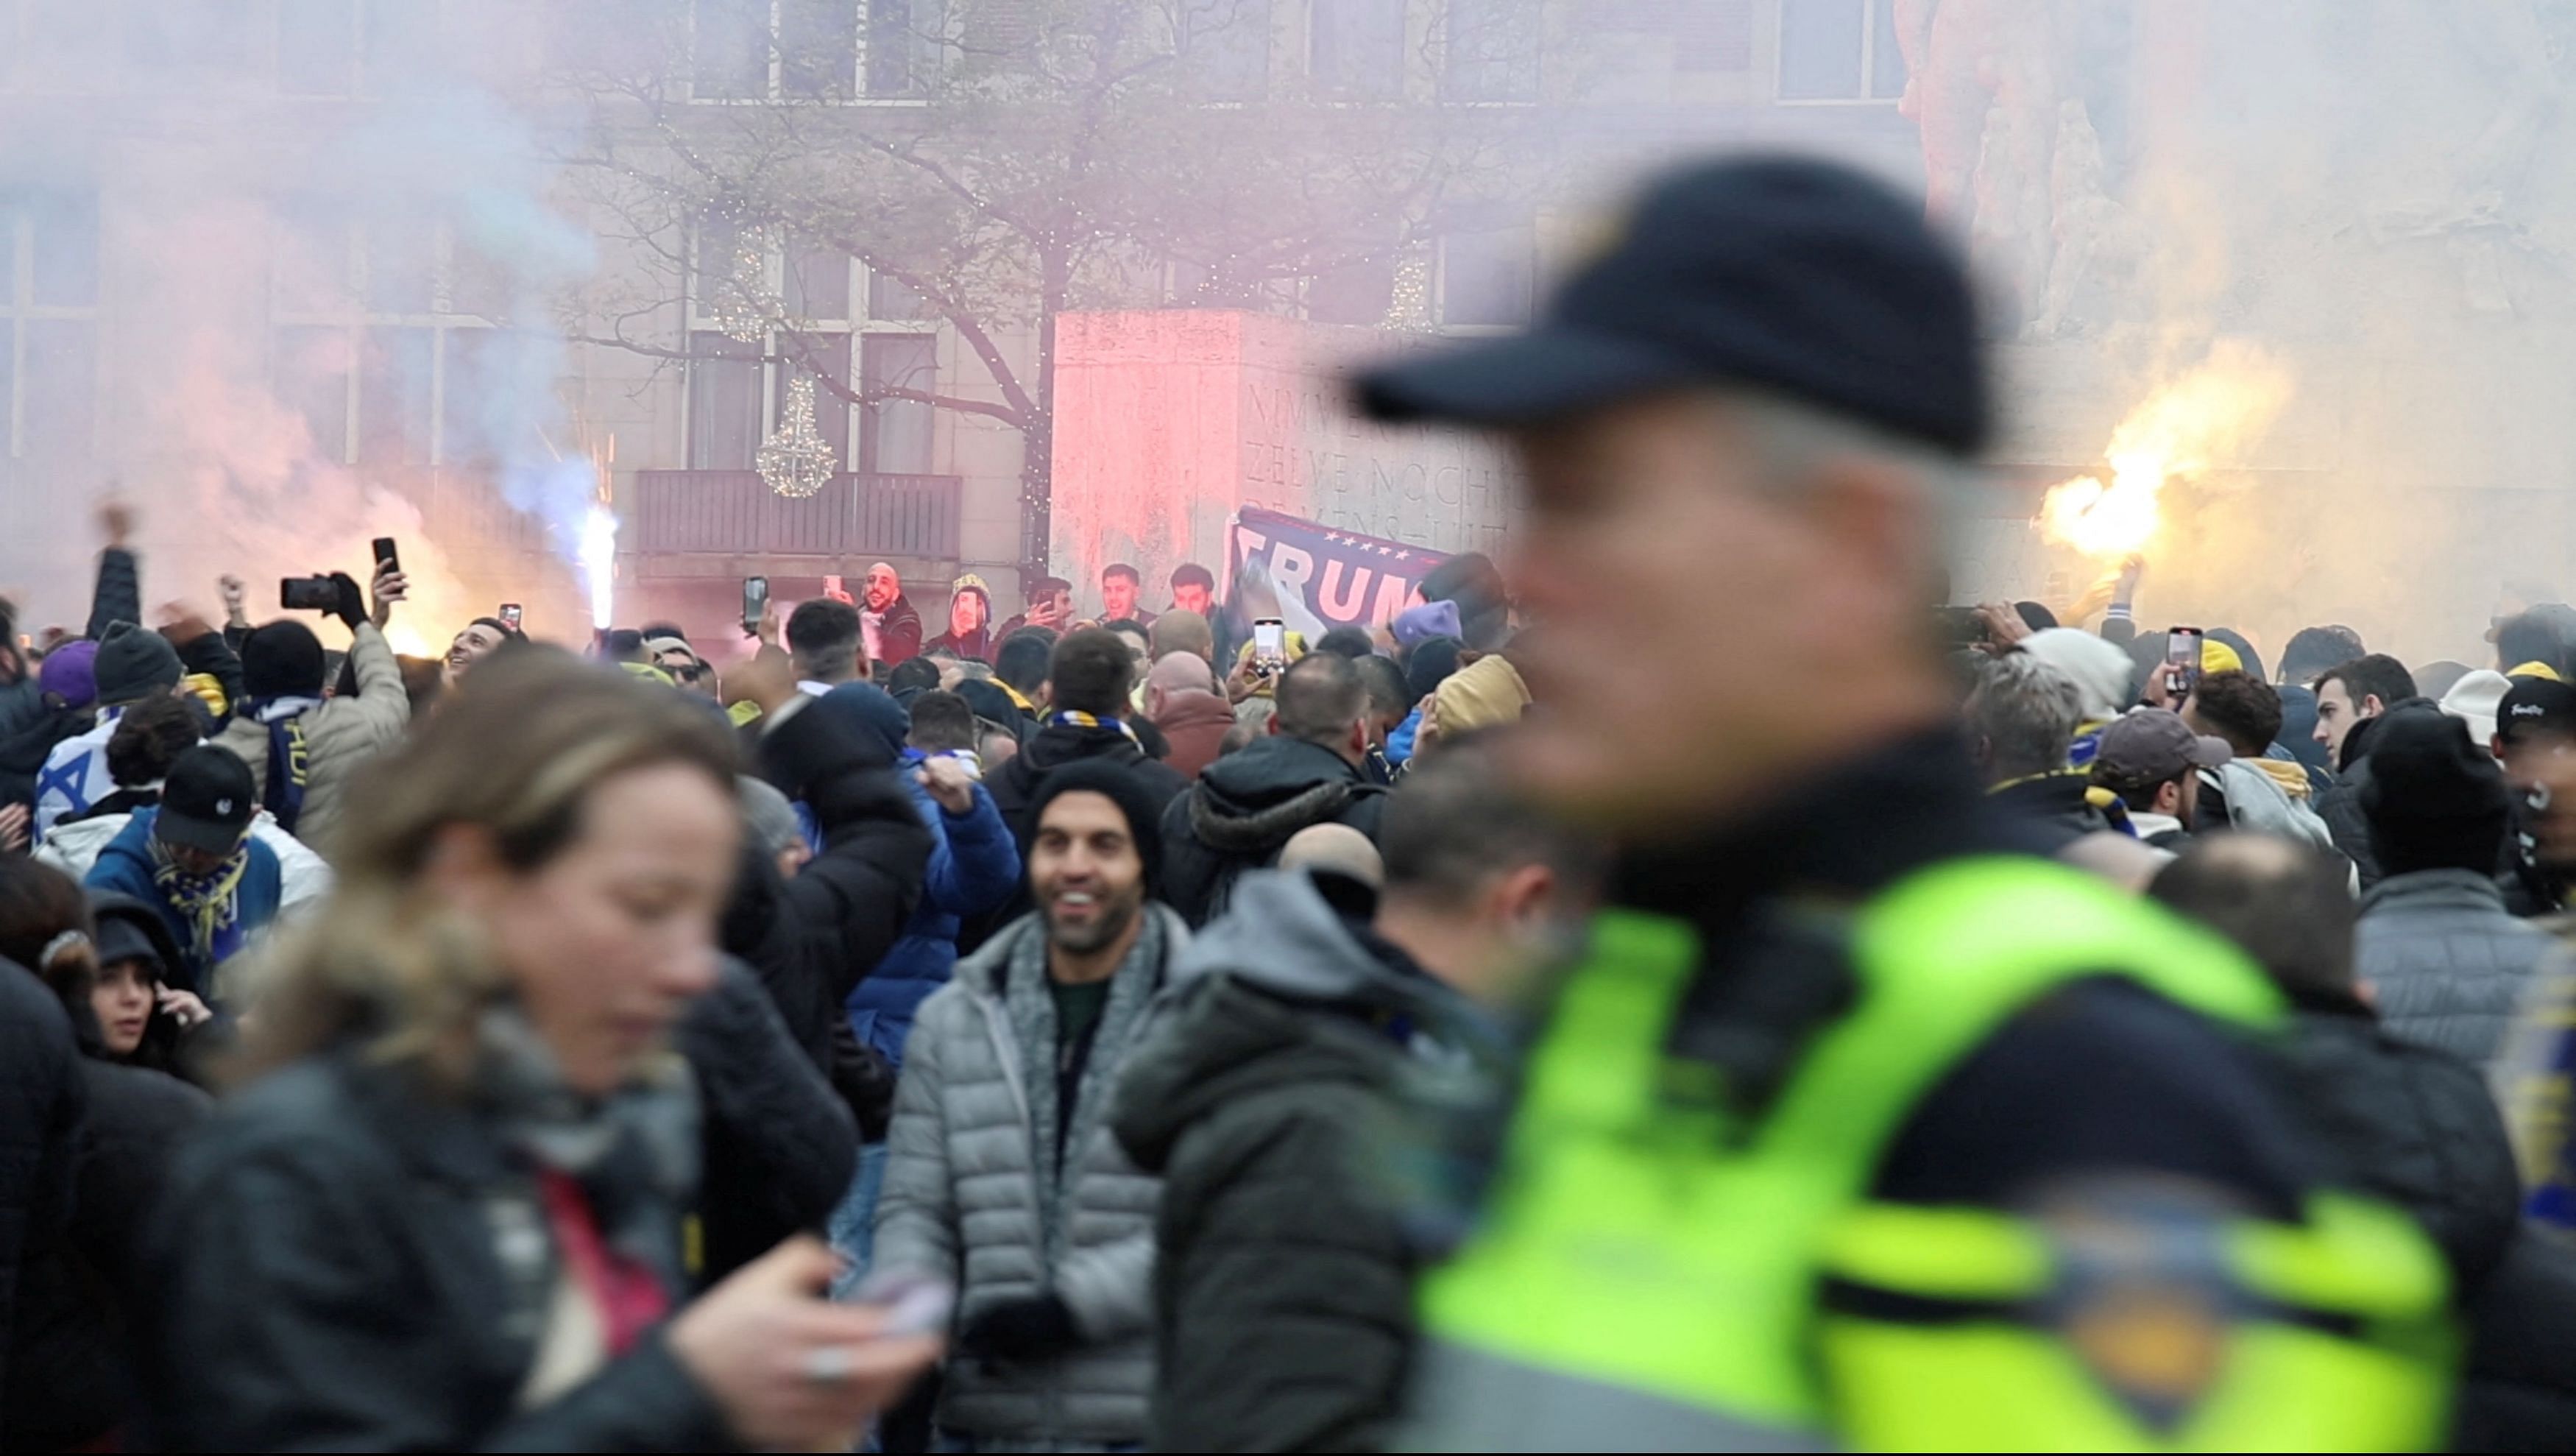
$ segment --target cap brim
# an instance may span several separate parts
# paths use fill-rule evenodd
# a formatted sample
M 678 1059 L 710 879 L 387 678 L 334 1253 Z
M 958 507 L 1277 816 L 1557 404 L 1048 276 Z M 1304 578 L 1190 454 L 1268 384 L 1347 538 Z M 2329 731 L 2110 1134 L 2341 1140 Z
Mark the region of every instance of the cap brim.
M 2214 769 L 2233 761 L 2235 756 L 2231 746 L 2221 739 L 2212 736 L 2196 735 L 2187 760 L 2196 767 Z
M 1529 334 L 1453 349 L 1371 370 L 1358 376 L 1354 384 L 1360 409 L 1373 418 L 1389 422 L 1445 421 L 1490 426 L 1543 423 L 1592 408 L 1690 383 L 1706 373 L 1684 360 L 1644 344 L 1566 329 L 1544 327 Z
M 209 853 L 229 854 L 249 835 L 249 824 L 236 826 L 174 813 L 164 807 L 156 817 L 154 834 L 172 844 Z

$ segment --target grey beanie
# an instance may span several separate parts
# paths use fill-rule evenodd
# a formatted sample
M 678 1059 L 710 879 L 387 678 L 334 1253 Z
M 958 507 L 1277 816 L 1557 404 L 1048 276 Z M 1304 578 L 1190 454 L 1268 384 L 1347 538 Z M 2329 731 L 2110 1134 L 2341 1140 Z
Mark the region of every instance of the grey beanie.
M 98 703 L 107 706 L 130 704 L 177 687 L 183 676 L 183 665 L 174 647 L 159 634 L 128 623 L 112 623 L 101 641 L 93 664 Z

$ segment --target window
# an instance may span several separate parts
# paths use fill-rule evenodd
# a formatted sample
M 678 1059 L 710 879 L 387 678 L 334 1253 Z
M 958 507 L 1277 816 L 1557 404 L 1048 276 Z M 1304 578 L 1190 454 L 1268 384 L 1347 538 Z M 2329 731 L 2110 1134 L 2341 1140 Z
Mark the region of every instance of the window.
M 1439 283 L 1440 323 L 1452 327 L 1525 327 L 1532 317 L 1536 281 L 1535 232 L 1527 217 L 1490 214 L 1471 218 L 1442 238 Z
M 1199 94 L 1214 100 L 1242 101 L 1260 97 L 1266 88 L 1270 17 L 1269 0 L 1182 0 L 1180 47 L 1181 59 Z
M 754 454 L 760 438 L 762 382 L 758 347 L 714 332 L 695 332 L 690 337 L 692 360 L 689 372 L 689 460 L 691 468 L 709 470 L 746 470 L 754 468 Z
M 863 473 L 926 474 L 932 470 L 935 405 L 915 400 L 879 400 L 866 406 L 859 467 Z M 936 338 L 929 335 L 870 334 L 862 337 L 863 393 L 891 387 L 928 392 L 936 387 Z
M 1318 273 L 1308 281 L 1306 296 L 1308 318 L 1318 323 L 1376 326 L 1385 322 L 1392 308 L 1396 275 L 1396 260 L 1391 253 L 1386 257 L 1357 261 Z
M 98 269 L 98 221 L 93 193 L 0 191 L 0 316 L 0 458 L 79 459 L 91 453 L 95 427 Z
M 778 43 L 781 95 L 801 99 L 847 99 L 855 93 L 859 35 L 859 12 L 854 0 L 778 0 Z
M 943 14 L 939 0 L 865 0 L 866 19 L 864 61 L 865 95 L 881 98 L 908 98 L 926 95 L 936 74 Z
M 857 96 L 904 98 L 925 95 L 936 72 L 943 12 L 941 0 L 690 0 L 692 93 L 699 100 L 785 99 L 841 102 Z
M 893 275 L 871 271 L 868 278 L 868 317 L 875 321 L 914 322 L 935 317 L 935 312 L 919 292 Z
M 520 401 L 554 385 L 541 343 L 493 325 L 510 288 L 505 271 L 469 246 L 453 223 L 428 213 L 355 217 L 331 203 L 289 198 L 277 205 L 271 301 L 273 389 L 302 413 L 316 454 L 338 463 L 387 467 L 483 467 L 532 442 L 506 438 L 526 416 Z
M 760 287 L 775 289 L 778 310 L 796 325 L 755 344 L 737 341 L 712 327 L 712 312 L 738 260 L 737 230 L 711 217 L 698 228 L 696 285 L 692 290 L 689 379 L 689 461 L 692 469 L 751 470 L 760 441 L 783 425 L 790 384 L 802 373 L 816 376 L 816 426 L 832 447 L 835 468 L 923 475 L 933 470 L 935 406 L 923 401 L 891 400 L 856 407 L 823 380 L 838 381 L 845 392 L 898 387 L 930 393 L 937 379 L 936 336 L 917 332 L 927 309 L 916 294 L 891 277 L 869 273 L 862 293 L 857 260 L 825 245 L 799 240 L 767 252 Z M 902 329 L 873 331 L 870 321 L 903 323 Z
M 781 361 L 777 367 L 781 386 L 776 390 L 770 420 L 772 431 L 783 428 L 789 394 L 786 382 L 802 375 L 816 376 L 815 405 L 817 428 L 830 447 L 834 470 L 846 469 L 851 458 L 850 438 L 853 409 L 848 401 L 825 381 L 840 381 L 846 389 L 850 374 L 851 335 L 844 333 L 806 333 L 781 341 L 781 351 L 803 356 Z
M 1674 19 L 1672 31 L 1675 70 L 1688 74 L 1736 74 L 1753 69 L 1752 0 L 1685 0 Z
M 770 0 L 693 0 L 693 95 L 701 99 L 756 99 L 768 95 L 770 47 Z
M 1441 89 L 1445 100 L 1469 102 L 1524 102 L 1538 99 L 1540 79 L 1540 37 L 1541 7 L 1538 0 L 1448 0 L 1446 7 L 1446 50 Z
M 1779 97 L 1787 101 L 1893 101 L 1902 96 L 1907 75 L 1904 60 L 1895 36 L 1895 0 L 1782 0 L 1780 40 Z
M 1400 98 L 1404 90 L 1406 0 L 1311 0 L 1309 71 L 1322 93 L 1346 98 L 1375 100 Z

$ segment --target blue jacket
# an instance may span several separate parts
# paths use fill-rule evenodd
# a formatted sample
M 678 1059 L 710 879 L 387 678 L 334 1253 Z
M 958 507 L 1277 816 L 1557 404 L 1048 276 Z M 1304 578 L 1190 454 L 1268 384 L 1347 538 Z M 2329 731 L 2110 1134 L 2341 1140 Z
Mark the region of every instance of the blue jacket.
M 919 1004 L 948 980 L 956 962 L 961 918 L 989 913 L 1008 901 L 1020 882 L 1021 862 L 1015 840 L 988 791 L 978 783 L 971 812 L 961 816 L 948 814 L 910 772 L 924 757 L 918 750 L 907 750 L 901 779 L 919 814 L 935 835 L 922 902 L 887 955 L 851 990 L 844 1005 L 856 1036 L 900 1067 L 904 1043 Z
M 125 829 L 101 852 L 85 880 L 89 887 L 129 895 L 153 908 L 181 950 L 182 964 L 171 968 L 173 983 L 212 1001 L 213 969 L 237 955 L 247 942 L 276 919 L 282 902 L 282 873 L 276 853 L 255 837 L 245 842 L 249 860 L 236 891 L 232 920 L 217 934 L 214 954 L 202 956 L 196 948 L 194 928 L 167 902 L 155 880 L 150 837 L 158 809 L 148 807 L 135 811 Z

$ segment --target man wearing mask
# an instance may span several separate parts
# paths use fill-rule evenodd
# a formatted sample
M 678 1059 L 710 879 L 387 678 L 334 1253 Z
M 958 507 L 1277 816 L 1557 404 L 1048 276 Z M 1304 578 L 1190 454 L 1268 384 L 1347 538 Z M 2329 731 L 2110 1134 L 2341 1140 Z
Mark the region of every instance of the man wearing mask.
M 2278 1024 L 2280 999 L 2238 951 L 2071 869 L 2005 853 L 1951 722 L 1953 695 L 1927 628 L 1946 530 L 1972 497 L 1989 415 L 1968 278 L 1910 200 L 1827 163 L 1761 157 L 1692 167 L 1658 183 L 1528 335 L 1382 367 L 1360 385 L 1373 414 L 1498 427 L 1519 453 L 1550 568 L 1524 583 L 1521 604 L 1548 627 L 1518 660 L 1540 702 L 1616 704 L 1617 714 L 1535 713 L 1509 745 L 1516 784 L 1613 835 L 1625 855 L 1584 957 L 1549 1004 L 1479 1217 L 1424 1287 L 1412 1441 L 1438 1450 L 2148 1445 L 2179 1423 L 2195 1443 L 2424 1444 L 2436 1440 L 2448 1373 L 2439 1359 L 2372 1346 L 2350 1283 L 2405 1271 L 2379 1315 L 2428 1334 L 2442 1314 L 2439 1257 L 2401 1216 L 2315 1202 L 2292 1122 L 2243 1031 Z M 2135 1362 L 2143 1308 L 2205 1310 L 2206 1361 Z M 2145 1251 L 2232 1247 L 2249 1238 L 2299 1255 L 2207 1285 L 2208 1262 Z M 1807 673 L 1838 684 L 1834 712 L 1818 716 Z M 2247 1379 L 2263 1383 L 2259 1410 L 2225 1399 Z
M 1160 857 L 1153 803 L 1122 768 L 1086 761 L 1050 773 L 1030 809 L 1029 888 L 1037 906 L 956 967 L 953 979 L 919 1006 L 899 1087 L 873 1247 L 877 1270 L 930 1276 L 958 1288 L 957 1326 L 936 1426 L 969 1449 L 1097 1450 L 1135 1447 L 1143 1438 L 1154 1362 L 1148 1305 L 1157 1181 L 1137 1170 L 1109 1132 L 1110 1096 L 1187 929 L 1152 897 Z
M 881 561 L 870 565 L 865 577 L 861 619 L 865 651 L 869 661 L 893 667 L 911 659 L 922 651 L 923 631 L 921 617 L 905 595 L 899 576 L 891 564 Z

